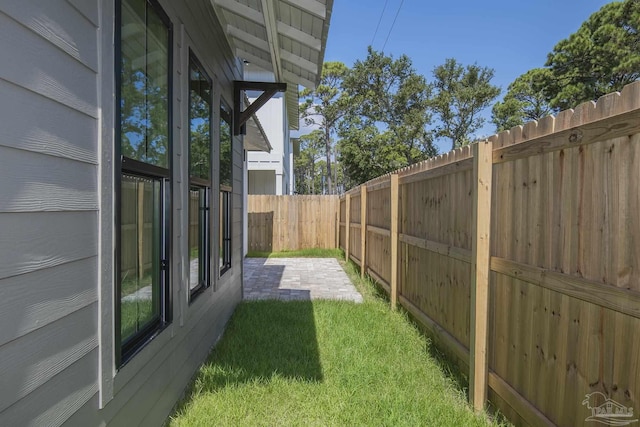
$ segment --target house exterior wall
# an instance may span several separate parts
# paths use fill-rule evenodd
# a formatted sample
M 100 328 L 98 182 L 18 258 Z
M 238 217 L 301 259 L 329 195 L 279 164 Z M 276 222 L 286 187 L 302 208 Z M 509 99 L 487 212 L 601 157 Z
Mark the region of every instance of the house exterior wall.
M 292 168 L 292 150 L 286 110 L 285 94 L 277 94 L 266 103 L 256 114 L 273 149 L 270 153 L 262 152 L 248 152 L 249 188 L 249 194 L 266 194 L 281 195 L 292 194 L 293 188 L 291 184 Z M 253 182 L 253 177 L 263 177 L 265 174 L 252 174 L 251 171 L 271 171 L 275 176 L 276 185 L 273 192 L 265 192 L 267 188 L 264 183 Z M 249 99 L 253 102 L 257 96 Z
M 214 83 L 214 124 L 219 120 L 220 95 L 229 105 L 233 101 L 232 80 L 242 78 L 242 66 L 233 56 L 209 0 L 183 2 L 159 1 L 172 22 L 173 34 L 173 116 L 171 261 L 172 322 L 126 364 L 116 370 L 114 355 L 115 234 L 114 211 L 114 145 L 115 101 L 114 44 L 115 0 L 36 0 L 27 2 L 9 1 L 0 4 L 0 77 L 0 266 L 0 425 L 116 425 L 161 425 L 198 367 L 222 333 L 224 326 L 241 297 L 242 270 L 243 154 L 240 137 L 233 141 L 232 267 L 193 302 L 189 304 L 187 227 L 188 183 L 188 49 L 193 50 Z M 218 197 L 212 197 L 212 224 L 218 224 Z M 213 157 L 216 162 L 218 134 L 214 132 Z M 213 194 L 218 191 L 217 173 L 214 169 Z M 211 258 L 217 260 L 216 244 Z M 217 227 L 212 227 L 216 243 Z
M 273 170 L 250 170 L 248 173 L 248 182 L 249 180 L 248 194 L 272 195 L 276 195 L 276 176 Z

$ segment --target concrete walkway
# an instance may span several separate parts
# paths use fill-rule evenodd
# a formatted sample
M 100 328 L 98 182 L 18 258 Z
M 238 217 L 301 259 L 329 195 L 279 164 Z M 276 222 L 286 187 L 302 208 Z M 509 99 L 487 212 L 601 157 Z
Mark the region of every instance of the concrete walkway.
M 330 258 L 246 258 L 244 262 L 244 300 L 267 299 L 294 300 L 335 299 L 362 302 L 362 297 L 350 281 L 348 277 L 336 259 Z

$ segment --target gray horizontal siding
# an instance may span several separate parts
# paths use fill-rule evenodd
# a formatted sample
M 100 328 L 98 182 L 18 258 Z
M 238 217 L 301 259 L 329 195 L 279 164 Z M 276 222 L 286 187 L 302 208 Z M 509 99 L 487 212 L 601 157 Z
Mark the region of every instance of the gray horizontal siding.
M 0 57 L 4 59 L 0 68 L 0 79 L 6 80 L 40 94 L 62 104 L 66 105 L 94 118 L 98 118 L 97 93 L 97 80 L 95 71 L 74 59 L 38 34 L 30 31 L 22 25 L 0 11 Z M 30 4 L 22 2 L 23 6 L 33 14 L 40 12 L 29 8 Z M 92 34 L 85 34 L 84 37 L 92 38 Z M 94 32 L 94 47 L 96 41 Z M 4 9 L 4 3 L 0 8 Z
M 69 4 L 71 4 L 77 10 L 90 22 L 96 27 L 100 26 L 99 25 L 99 13 L 98 0 L 68 0 Z
M 0 426 L 59 426 L 98 392 L 98 220 L 98 71 L 100 62 L 97 41 L 98 29 L 91 17 L 91 2 L 73 5 L 65 0 L 7 0 L 0 3 L 0 114 L 3 120 L 0 133 L 0 296 L 0 367 L 2 386 L 0 390 Z M 97 1 L 93 1 L 94 17 L 98 16 Z
M 0 146 L 0 156 L 3 160 L 3 165 L 0 169 L 0 192 L 3 196 L 0 205 L 0 212 L 72 211 L 97 210 L 97 166 L 77 161 L 10 148 Z
M 97 287 L 94 280 L 97 275 L 97 260 L 96 256 L 91 257 L 17 276 L 5 279 L 0 282 L 1 295 L 0 306 L 0 346 L 68 315 L 97 301 Z
M 97 379 L 98 359 L 98 351 L 95 349 L 56 375 L 39 388 L 0 413 L 0 426 L 18 426 L 25 427 L 38 426 L 57 427 L 63 424 L 69 417 L 83 406 L 98 390 Z M 96 425 L 95 422 L 84 426 Z
M 81 359 L 97 347 L 97 303 L 86 307 L 4 345 L 0 347 L 0 358 L 3 362 L 2 387 L 0 387 L 0 413 L 5 409 L 26 396 Z M 14 322 L 19 322 L 20 318 L 15 318 Z
M 0 80 L 0 100 L 10 100 L 10 102 L 0 102 L 0 117 L 2 117 L 2 126 L 0 126 L 0 145 L 91 163 L 97 164 L 97 121 L 93 118 L 32 91 L 4 80 Z
M 37 212 L 35 213 L 0 213 L 0 229 L 3 233 L 2 244 L 0 244 L 0 279 L 10 277 L 64 264 L 97 255 L 97 212 Z M 96 277 L 85 279 L 96 287 Z
M 136 425 L 147 426 L 157 426 L 162 425 L 197 368 L 206 357 L 211 347 L 222 335 L 226 323 L 240 298 L 240 286 L 227 286 L 207 302 L 174 338 L 166 344 L 150 366 L 145 365 L 139 369 L 141 374 L 132 378 L 103 410 L 97 411 L 98 399 L 97 394 L 65 422 L 66 427 L 81 427 L 103 425 L 132 427 Z M 161 363 L 155 363 L 156 359 L 161 359 Z
M 2 5 L 2 11 L 6 14 L 68 55 L 95 72 L 98 72 L 98 60 L 96 46 L 96 26 L 84 16 L 66 0 L 29 0 L 29 7 L 25 7 L 25 0 L 3 0 Z M 34 14 L 35 9 L 38 13 Z

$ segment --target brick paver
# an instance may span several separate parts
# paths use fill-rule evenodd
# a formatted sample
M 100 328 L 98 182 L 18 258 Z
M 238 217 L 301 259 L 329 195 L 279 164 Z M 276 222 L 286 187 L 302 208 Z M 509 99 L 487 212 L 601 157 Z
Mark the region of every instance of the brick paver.
M 347 300 L 357 302 L 362 302 L 362 297 L 335 258 L 246 258 L 244 262 L 244 300 L 265 299 L 296 300 L 329 299 Z

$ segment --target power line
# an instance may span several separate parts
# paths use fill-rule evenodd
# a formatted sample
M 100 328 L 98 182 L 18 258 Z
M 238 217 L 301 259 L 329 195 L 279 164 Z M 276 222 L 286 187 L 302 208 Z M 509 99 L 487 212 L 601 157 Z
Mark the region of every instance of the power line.
M 387 6 L 388 0 L 385 0 L 384 6 L 375 30 L 373 37 L 372 38 L 371 45 L 372 47 L 376 36 L 385 11 Z
M 392 24 L 390 28 L 387 36 L 384 43 L 382 49 L 382 51 L 383 53 L 387 43 L 387 42 L 395 24 L 398 17 L 400 11 L 404 2 L 404 0 L 402 0 L 400 3 Z

